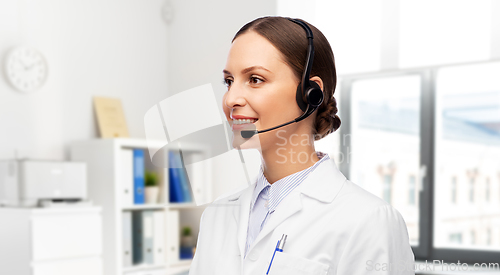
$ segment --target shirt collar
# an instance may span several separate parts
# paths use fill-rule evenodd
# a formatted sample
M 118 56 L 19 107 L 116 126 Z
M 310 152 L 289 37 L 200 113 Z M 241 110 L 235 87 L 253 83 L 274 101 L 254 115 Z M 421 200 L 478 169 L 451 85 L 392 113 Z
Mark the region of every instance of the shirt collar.
M 269 187 L 266 194 L 269 199 L 269 212 L 272 213 L 280 202 L 292 191 L 305 180 L 310 173 L 320 164 L 330 158 L 328 154 L 319 151 L 315 151 L 319 159 L 314 165 L 310 167 L 285 177 L 277 181 L 271 185 L 267 180 L 263 173 L 263 166 L 261 165 L 255 188 L 253 194 L 251 203 L 251 210 L 253 208 L 259 195 L 264 188 Z

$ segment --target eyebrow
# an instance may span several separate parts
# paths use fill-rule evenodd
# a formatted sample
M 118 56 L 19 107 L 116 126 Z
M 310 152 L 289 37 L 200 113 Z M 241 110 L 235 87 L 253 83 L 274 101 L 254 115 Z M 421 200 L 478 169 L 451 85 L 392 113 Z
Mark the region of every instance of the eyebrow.
M 271 73 L 273 73 L 264 67 L 262 66 L 252 66 L 247 68 L 246 68 L 241 71 L 241 74 L 245 74 L 253 70 L 257 69 L 261 69 Z M 230 74 L 228 75 L 232 74 L 228 71 L 224 69 L 223 72 L 225 74 Z

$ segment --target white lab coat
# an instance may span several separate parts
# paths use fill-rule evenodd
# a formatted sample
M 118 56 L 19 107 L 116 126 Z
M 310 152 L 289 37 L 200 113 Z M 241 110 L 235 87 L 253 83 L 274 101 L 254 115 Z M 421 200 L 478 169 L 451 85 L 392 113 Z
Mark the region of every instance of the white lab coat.
M 304 275 L 330 275 L 393 274 L 401 275 L 414 274 L 414 257 L 409 241 L 406 225 L 400 213 L 383 200 L 370 193 L 348 180 L 338 169 L 333 159 L 329 159 L 321 164 L 294 190 L 280 203 L 251 246 L 246 257 L 244 257 L 251 198 L 256 182 L 256 177 L 253 184 L 228 196 L 220 197 L 206 208 L 202 216 L 196 252 L 190 270 L 190 275 L 219 275 L 230 274 L 261 275 L 266 274 L 278 240 L 286 233 L 287 237 L 283 252 L 276 252 L 269 274 Z

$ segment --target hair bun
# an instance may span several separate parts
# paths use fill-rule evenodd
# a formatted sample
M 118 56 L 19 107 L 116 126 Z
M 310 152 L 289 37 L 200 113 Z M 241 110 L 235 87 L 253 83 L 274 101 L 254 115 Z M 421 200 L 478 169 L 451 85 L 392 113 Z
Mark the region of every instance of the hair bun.
M 318 110 L 317 116 L 315 120 L 315 135 L 314 133 L 315 140 L 319 140 L 331 133 L 335 132 L 339 128 L 341 124 L 340 118 L 336 115 L 338 111 L 336 99 L 332 96 L 328 101 L 323 103 Z

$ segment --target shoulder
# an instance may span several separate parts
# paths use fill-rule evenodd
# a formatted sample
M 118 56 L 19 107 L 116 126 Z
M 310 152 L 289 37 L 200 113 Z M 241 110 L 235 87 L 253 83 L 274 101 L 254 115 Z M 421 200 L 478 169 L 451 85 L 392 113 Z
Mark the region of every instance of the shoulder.
M 349 180 L 346 180 L 342 188 L 337 196 L 335 200 L 337 200 L 345 204 L 350 205 L 352 210 L 355 211 L 368 212 L 376 208 L 381 207 L 392 207 L 391 205 L 382 199 Z
M 367 274 L 368 268 L 384 264 L 394 264 L 410 269 L 414 260 L 414 255 L 409 240 L 406 224 L 401 214 L 393 206 L 367 191 L 351 182 L 346 183 L 346 189 L 340 195 L 353 210 L 345 219 L 346 225 L 344 228 L 349 232 L 347 235 L 337 270 L 339 274 Z M 397 272 L 397 274 L 415 274 L 410 271 Z M 392 273 L 382 273 L 384 274 L 396 274 Z
M 375 227 L 388 229 L 388 232 L 398 229 L 406 231 L 406 224 L 400 212 L 390 204 L 354 183 L 348 180 L 345 185 L 345 189 L 339 194 L 343 200 L 348 201 L 355 212 L 354 214 L 359 218 L 356 221 L 356 226 L 367 229 Z
M 218 204 L 238 199 L 243 193 L 247 192 L 251 192 L 255 187 L 256 183 L 246 186 L 240 186 L 234 189 L 219 196 L 214 200 L 213 204 Z
M 207 219 L 213 220 L 218 218 L 216 217 L 225 217 L 227 212 L 234 212 L 235 207 L 239 207 L 241 202 L 239 198 L 246 192 L 252 192 L 255 186 L 255 183 L 247 186 L 241 186 L 234 189 L 219 196 L 212 202 L 207 205 L 203 212 L 202 216 L 202 220 Z
M 350 226 L 355 227 L 359 226 L 363 227 L 368 225 L 372 226 L 398 228 L 404 228 L 406 231 L 406 224 L 400 212 L 391 205 L 382 199 L 352 182 L 347 180 L 335 199 L 331 207 L 338 207 L 342 209 L 343 215 L 345 215 L 346 221 L 350 221 Z

